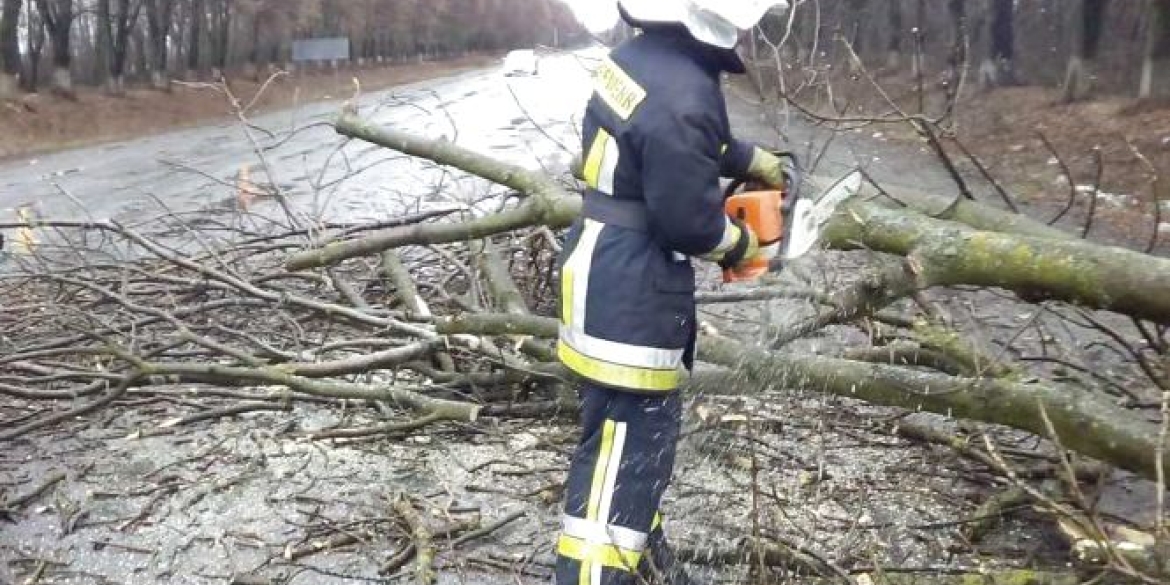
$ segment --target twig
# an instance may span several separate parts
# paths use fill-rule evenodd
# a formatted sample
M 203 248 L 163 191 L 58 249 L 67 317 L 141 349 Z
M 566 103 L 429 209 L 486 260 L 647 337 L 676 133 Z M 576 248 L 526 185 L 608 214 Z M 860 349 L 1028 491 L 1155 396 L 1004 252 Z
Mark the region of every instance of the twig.
M 1087 237 L 1092 226 L 1092 222 L 1095 216 L 1097 208 L 1101 182 L 1104 168 L 1101 151 L 1100 147 L 1094 147 L 1092 151 L 1095 165 L 1095 174 L 1092 193 L 1091 191 L 1090 205 L 1081 234 L 1082 239 Z
M 451 541 L 451 547 L 456 548 L 470 541 L 486 536 L 515 521 L 525 516 L 526 512 L 522 510 L 517 510 L 497 520 L 491 524 L 467 533 Z
M 1037 131 L 1037 135 L 1053 157 L 1057 162 L 1069 186 L 1069 196 L 1065 206 L 1055 217 L 1048 221 L 1048 225 L 1053 225 L 1062 219 L 1072 208 L 1075 203 L 1077 192 L 1075 179 L 1067 163 L 1048 138 L 1043 132 Z
M 6 514 L 18 511 L 27 504 L 39 496 L 53 486 L 67 478 L 67 474 L 62 471 L 55 471 L 47 476 L 38 484 L 26 493 L 7 500 L 0 504 L 0 514 Z
M 984 179 L 990 184 L 1013 213 L 1019 214 L 1020 211 L 1014 199 L 1006 190 L 992 175 L 984 163 L 966 148 L 964 143 L 956 137 L 952 137 L 952 141 L 976 168 Z
M 431 412 L 419 418 L 405 422 L 389 423 L 367 428 L 337 429 L 307 433 L 304 435 L 311 440 L 318 440 L 344 438 L 355 438 L 403 433 L 419 429 L 446 418 L 439 413 Z
M 138 372 L 129 375 L 116 387 L 100 398 L 72 409 L 43 417 L 16 428 L 0 432 L 0 441 L 11 440 L 35 430 L 50 426 L 59 422 L 81 416 L 100 409 L 114 402 L 125 394 L 127 390 L 140 381 L 142 375 Z
M 419 585 L 433 585 L 436 580 L 436 574 L 434 570 L 434 561 L 436 550 L 431 533 L 424 524 L 421 518 L 408 499 L 400 495 L 393 504 L 393 508 L 409 528 L 416 553 L 416 575 Z

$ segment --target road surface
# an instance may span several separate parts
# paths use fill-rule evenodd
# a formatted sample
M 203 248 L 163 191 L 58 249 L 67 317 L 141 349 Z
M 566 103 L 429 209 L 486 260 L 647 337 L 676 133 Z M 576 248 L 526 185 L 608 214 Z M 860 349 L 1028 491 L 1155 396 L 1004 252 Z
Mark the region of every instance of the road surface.
M 259 183 L 271 179 L 301 212 L 328 219 L 373 220 L 427 206 L 464 203 L 482 198 L 489 186 L 367 144 L 352 142 L 347 145 L 326 125 L 343 103 L 328 101 L 250 119 L 253 129 L 232 121 L 122 142 L 89 147 L 0 164 L 0 222 L 16 220 L 18 208 L 31 207 L 39 218 L 144 220 L 166 212 L 212 211 L 235 207 L 241 175 Z M 589 92 L 589 70 L 599 53 L 595 50 L 545 58 L 536 77 L 505 77 L 494 68 L 404 86 L 363 96 L 357 101 L 363 114 L 376 122 L 434 137 L 445 137 L 467 147 L 529 167 L 563 171 L 578 145 L 578 121 Z M 939 172 L 926 169 L 928 158 L 912 147 L 889 145 L 874 137 L 874 130 L 845 134 L 828 141 L 829 132 L 793 121 L 784 128 L 785 142 L 799 152 L 816 152 L 828 142 L 828 152 L 818 163 L 820 173 L 838 175 L 859 164 L 869 167 L 881 179 L 951 189 Z M 729 103 L 736 131 L 747 138 L 776 144 L 776 133 L 768 130 L 759 109 L 732 91 Z

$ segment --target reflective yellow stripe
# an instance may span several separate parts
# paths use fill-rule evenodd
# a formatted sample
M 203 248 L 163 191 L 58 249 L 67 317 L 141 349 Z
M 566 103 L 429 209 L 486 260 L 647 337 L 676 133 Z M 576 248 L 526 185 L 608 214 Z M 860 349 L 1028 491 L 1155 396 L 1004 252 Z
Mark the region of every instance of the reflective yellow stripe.
M 25 225 L 17 229 L 16 240 L 18 244 L 20 244 L 25 252 L 31 253 L 37 242 L 34 234 L 33 229 L 37 224 L 37 218 L 30 207 L 26 206 L 17 207 L 16 213 L 19 219 Z
M 566 325 L 572 325 L 573 290 L 574 272 L 567 261 L 562 269 L 561 282 L 561 321 Z
M 624 121 L 628 121 L 636 109 L 647 98 L 647 92 L 611 59 L 607 58 L 594 72 L 594 88 L 596 92 L 615 113 Z
M 632 573 L 636 571 L 642 557 L 642 552 L 623 549 L 612 545 L 591 543 L 572 537 L 563 535 L 558 539 L 557 550 L 559 555 L 582 562 L 582 564 L 595 563 L 608 567 Z M 581 576 L 584 577 L 584 568 Z
M 635 390 L 665 392 L 675 390 L 681 382 L 681 374 L 678 369 L 660 370 L 621 365 L 594 359 L 580 353 L 562 341 L 558 343 L 558 356 L 563 364 L 585 378 L 615 387 Z
M 651 531 L 656 530 L 661 527 L 663 522 L 663 518 L 660 512 L 656 512 L 651 525 Z
M 586 184 L 591 188 L 598 188 L 606 147 L 610 137 L 609 133 L 604 129 L 599 129 L 592 143 L 586 158 L 583 173 Z
M 606 419 L 603 425 L 601 444 L 592 479 L 589 503 L 587 511 L 587 519 L 597 521 L 604 487 L 607 467 L 612 454 L 614 437 L 616 426 L 616 422 Z

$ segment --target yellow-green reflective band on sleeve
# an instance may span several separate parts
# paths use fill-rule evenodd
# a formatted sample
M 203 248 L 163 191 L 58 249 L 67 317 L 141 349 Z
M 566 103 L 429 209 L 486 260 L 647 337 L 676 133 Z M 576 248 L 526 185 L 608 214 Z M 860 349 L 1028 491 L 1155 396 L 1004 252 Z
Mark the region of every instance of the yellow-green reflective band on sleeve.
M 613 545 L 591 543 L 569 536 L 563 535 L 558 539 L 557 548 L 557 553 L 564 557 L 586 563 L 595 563 L 607 567 L 632 573 L 636 572 L 642 557 L 643 552 L 622 549 Z
M 591 483 L 590 496 L 586 517 L 590 520 L 597 520 L 599 513 L 607 471 L 611 463 L 616 423 L 612 420 L 604 420 L 602 432 L 602 437 Z M 617 463 L 613 463 L 616 468 Z
M 562 269 L 561 282 L 561 321 L 566 325 L 572 325 L 573 288 L 573 284 L 575 276 L 573 268 L 567 262 Z
M 660 392 L 674 391 L 680 384 L 682 377 L 679 369 L 661 370 L 621 365 L 594 359 L 580 353 L 562 341 L 558 343 L 558 356 L 564 365 L 583 377 L 606 385 L 634 390 Z
M 598 129 L 597 134 L 592 142 L 585 161 L 583 174 L 586 184 L 591 188 L 598 188 L 603 163 L 607 145 L 610 138 L 609 133 L 604 129 Z
M 608 56 L 594 72 L 594 88 L 596 92 L 615 113 L 624 121 L 629 121 L 637 107 L 645 100 L 647 95 L 646 91 L 615 63 Z

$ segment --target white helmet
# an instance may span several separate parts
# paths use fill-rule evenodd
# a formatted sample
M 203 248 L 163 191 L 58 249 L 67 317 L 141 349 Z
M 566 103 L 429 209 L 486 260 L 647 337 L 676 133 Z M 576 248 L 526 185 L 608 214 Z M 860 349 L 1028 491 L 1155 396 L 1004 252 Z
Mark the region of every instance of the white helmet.
M 738 40 L 740 31 L 749 30 L 757 24 L 771 8 L 788 9 L 788 0 L 619 0 L 619 5 L 632 20 L 643 23 L 676 23 L 684 25 L 693 37 L 704 43 L 726 49 L 734 48 Z

